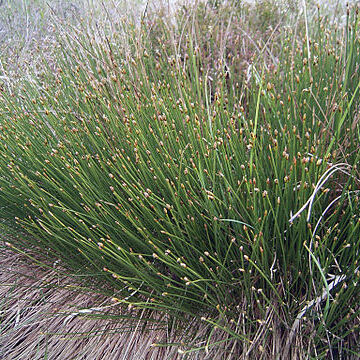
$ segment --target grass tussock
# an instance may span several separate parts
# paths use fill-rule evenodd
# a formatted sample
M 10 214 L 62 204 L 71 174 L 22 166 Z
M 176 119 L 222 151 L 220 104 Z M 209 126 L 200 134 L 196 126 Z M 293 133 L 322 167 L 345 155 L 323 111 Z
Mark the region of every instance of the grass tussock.
M 184 350 L 184 355 L 225 344 L 234 351 L 215 358 L 335 358 L 342 353 L 350 358 L 358 355 L 359 297 L 358 289 L 360 232 L 359 203 L 359 86 L 360 37 L 358 9 L 348 9 L 345 26 L 337 26 L 319 12 L 310 19 L 305 8 L 297 27 L 288 27 L 284 17 L 260 35 L 245 21 L 252 11 L 234 6 L 201 4 L 194 8 L 182 7 L 171 21 L 161 14 L 148 12 L 138 25 L 112 22 L 111 33 L 84 23 L 59 37 L 59 51 L 55 72 L 49 71 L 12 89 L 2 88 L 0 103 L 0 177 L 2 216 L 10 227 L 19 227 L 26 233 L 22 241 L 7 241 L 9 249 L 34 249 L 58 257 L 69 269 L 93 274 L 93 279 L 118 291 L 119 303 L 137 309 L 157 310 L 174 317 L 189 316 L 201 321 L 208 330 L 203 345 Z M 219 341 L 214 338 L 219 330 L 224 335 Z

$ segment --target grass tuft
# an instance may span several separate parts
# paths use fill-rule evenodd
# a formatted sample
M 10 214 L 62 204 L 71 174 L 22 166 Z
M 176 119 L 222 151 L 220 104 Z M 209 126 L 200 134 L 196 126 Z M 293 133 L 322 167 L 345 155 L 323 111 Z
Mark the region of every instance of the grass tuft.
M 247 22 L 255 10 L 224 3 L 180 7 L 171 20 L 149 9 L 138 24 L 111 22 L 103 29 L 82 20 L 77 26 L 61 25 L 58 31 L 56 63 L 44 69 L 42 75 L 25 78 L 14 87 L 3 87 L 0 100 L 0 184 L 1 216 L 10 226 L 24 232 L 22 239 L 6 241 L 9 248 L 25 252 L 30 250 L 61 259 L 62 264 L 73 271 L 91 275 L 100 288 L 103 284 L 116 290 L 119 306 L 156 311 L 176 318 L 187 316 L 203 322 L 208 330 L 199 345 L 179 350 L 184 354 L 225 346 L 231 352 L 222 358 L 266 358 L 272 356 L 335 358 L 341 353 L 358 352 L 359 300 L 358 286 L 360 233 L 359 202 L 359 86 L 360 34 L 358 8 L 348 9 L 345 26 L 337 26 L 319 13 L 311 19 L 305 1 L 298 29 L 282 25 L 290 18 L 282 17 L 262 34 L 255 32 Z M 271 16 L 264 7 L 264 16 Z

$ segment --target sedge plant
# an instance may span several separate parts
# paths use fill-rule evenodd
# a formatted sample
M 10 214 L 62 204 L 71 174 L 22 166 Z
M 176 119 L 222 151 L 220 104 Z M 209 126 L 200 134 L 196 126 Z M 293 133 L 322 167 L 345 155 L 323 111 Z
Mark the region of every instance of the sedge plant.
M 268 44 L 259 41 L 258 54 L 239 72 L 239 59 L 243 54 L 238 42 L 231 40 L 231 29 L 241 23 L 230 10 L 227 26 L 219 26 L 223 41 L 222 46 L 199 30 L 201 17 L 179 13 L 175 24 L 150 14 L 139 26 L 125 25 L 127 37 L 113 35 L 92 34 L 89 28 L 74 28 L 59 38 L 61 46 L 55 73 L 50 70 L 36 81 L 25 81 L 14 90 L 2 90 L 0 102 L 0 177 L 2 217 L 27 233 L 22 242 L 7 242 L 12 249 L 35 248 L 58 258 L 71 269 L 94 274 L 100 286 L 103 282 L 120 292 L 119 304 L 162 311 L 175 316 L 191 315 L 209 324 L 208 339 L 197 350 L 225 343 L 236 344 L 236 351 L 243 356 L 265 356 L 271 346 L 276 354 L 311 354 L 317 358 L 336 357 L 340 350 L 356 353 L 359 318 L 358 264 L 360 237 L 359 198 L 359 41 L 358 12 L 349 13 L 347 27 L 337 29 L 320 17 L 314 20 L 317 26 L 306 26 L 306 35 L 284 29 L 276 39 L 282 43 L 275 54 L 267 55 Z M 211 342 L 215 330 L 227 334 L 224 341 Z M 209 10 L 215 18 L 219 8 Z M 197 349 L 181 349 L 186 353 Z

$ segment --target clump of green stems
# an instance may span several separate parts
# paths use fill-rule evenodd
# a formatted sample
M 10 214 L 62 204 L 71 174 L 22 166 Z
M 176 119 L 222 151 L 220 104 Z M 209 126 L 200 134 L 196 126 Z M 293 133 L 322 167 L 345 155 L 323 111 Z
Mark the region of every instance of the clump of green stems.
M 59 40 L 62 45 L 55 74 L 48 73 L 36 82 L 25 82 L 13 92 L 3 89 L 0 100 L 0 180 L 1 216 L 23 228 L 29 234 L 22 243 L 8 243 L 11 248 L 37 247 L 58 257 L 70 268 L 95 273 L 98 279 L 123 292 L 121 303 L 177 314 L 188 313 L 229 334 L 226 340 L 240 340 L 242 351 L 249 354 L 263 351 L 266 343 L 258 344 L 254 339 L 281 339 L 283 350 L 290 354 L 294 336 L 312 337 L 310 353 L 320 359 L 338 348 L 351 348 L 359 312 L 358 291 L 360 237 L 359 198 L 359 44 L 358 13 L 352 12 L 344 29 L 337 29 L 320 17 L 302 35 L 283 29 L 277 40 L 281 42 L 278 53 L 267 56 L 264 43 L 255 61 L 239 72 L 239 58 L 244 55 L 235 41 L 218 52 L 211 38 L 201 37 L 194 21 L 186 21 L 177 27 L 155 17 L 156 31 L 150 31 L 145 18 L 139 27 L 127 26 L 128 40 L 104 37 L 96 42 L 88 32 L 74 30 Z

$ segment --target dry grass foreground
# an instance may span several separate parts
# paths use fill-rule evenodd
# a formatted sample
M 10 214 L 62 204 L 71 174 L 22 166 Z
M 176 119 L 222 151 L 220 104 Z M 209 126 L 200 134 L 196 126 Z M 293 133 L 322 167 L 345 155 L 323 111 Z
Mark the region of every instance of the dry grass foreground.
M 196 330 L 194 339 L 206 337 L 206 329 L 190 321 L 180 334 L 174 333 L 175 326 L 170 326 L 167 321 L 152 315 L 149 321 L 149 315 L 143 312 L 139 315 L 134 313 L 134 320 L 129 318 L 131 312 L 121 313 L 119 307 L 103 295 L 97 295 L 83 287 L 70 284 L 69 278 L 54 270 L 41 268 L 37 265 L 32 264 L 22 256 L 2 248 L 0 255 L 0 360 L 30 360 L 45 359 L 70 360 L 135 359 L 139 360 L 214 359 L 233 359 L 232 345 L 227 349 L 223 347 L 183 355 L 178 350 L 188 342 L 187 337 L 191 331 Z M 177 346 L 153 346 L 154 343 L 173 343 Z M 216 332 L 212 336 L 212 341 L 216 341 Z

